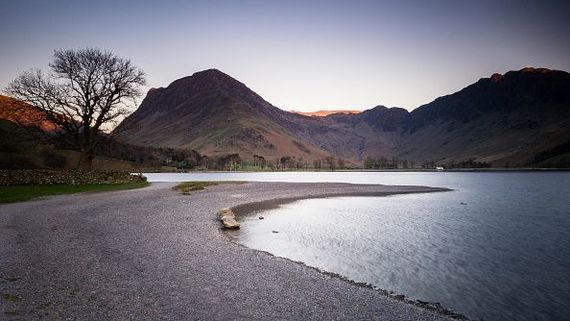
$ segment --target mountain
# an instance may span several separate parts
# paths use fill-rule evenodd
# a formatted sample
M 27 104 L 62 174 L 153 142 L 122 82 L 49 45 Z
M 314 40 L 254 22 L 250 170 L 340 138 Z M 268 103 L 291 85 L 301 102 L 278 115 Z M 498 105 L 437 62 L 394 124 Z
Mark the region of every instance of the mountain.
M 367 123 L 353 117 L 361 114 L 334 114 L 323 117 L 312 117 L 284 111 L 270 104 L 243 84 L 218 70 L 210 69 L 175 81 L 165 88 L 151 89 L 137 110 L 115 129 L 114 134 L 119 140 L 136 145 L 179 148 L 184 147 L 191 148 L 210 156 L 220 156 L 234 153 L 238 153 L 246 158 L 251 158 L 255 155 L 261 155 L 268 159 L 276 159 L 286 155 L 310 161 L 335 156 L 357 163 L 368 153 L 375 155 L 388 152 L 394 148 L 391 135 L 377 135 L 376 130 Z
M 307 116 L 319 117 L 323 117 L 328 116 L 334 114 L 358 114 L 362 112 L 358 110 L 321 110 L 310 112 L 305 112 L 292 110 L 291 112 L 294 113 Z
M 319 116 L 284 111 L 270 104 L 242 83 L 214 68 L 175 81 L 165 88 L 151 89 L 137 110 L 114 130 L 118 139 L 135 145 L 180 148 L 193 148 L 206 155 L 217 156 L 238 153 L 246 159 L 260 154 L 269 160 L 287 156 L 313 160 L 334 156 L 359 164 L 366 158 L 396 158 L 420 163 L 428 161 L 446 165 L 468 161 L 486 162 L 496 166 L 510 165 L 515 166 L 537 165 L 554 166 L 570 164 L 568 145 L 570 145 L 570 76 L 567 72 L 538 68 L 527 68 L 485 78 L 453 94 L 441 97 L 410 112 L 402 108 L 379 106 L 358 113 L 340 112 Z
M 454 94 L 438 98 L 429 104 L 423 105 L 411 112 L 407 131 L 403 136 L 397 153 L 401 157 L 415 159 L 427 157 L 443 163 L 468 159 L 475 159 L 493 164 L 521 166 L 533 162 L 536 155 L 570 142 L 570 76 L 567 72 L 538 68 L 525 68 L 519 71 L 510 71 L 503 75 L 495 74 L 488 78 L 484 78 Z
M 271 157 L 280 157 L 284 155 L 294 155 L 308 159 L 322 158 L 330 155 L 327 151 L 304 141 L 296 134 L 299 130 L 296 115 L 288 113 L 273 106 L 240 82 L 217 70 L 211 69 L 175 81 L 165 88 L 151 89 L 137 110 L 117 127 L 114 132 L 120 140 L 137 145 L 184 148 L 193 148 L 205 155 L 221 155 L 237 153 L 251 157 L 255 154 Z

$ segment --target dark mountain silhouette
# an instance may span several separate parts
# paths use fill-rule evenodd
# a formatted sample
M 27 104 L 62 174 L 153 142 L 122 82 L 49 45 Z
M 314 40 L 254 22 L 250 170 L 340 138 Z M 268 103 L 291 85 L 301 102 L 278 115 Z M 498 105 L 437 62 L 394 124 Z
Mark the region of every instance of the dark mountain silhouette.
M 309 160 L 335 156 L 360 164 L 366 157 L 380 157 L 405 159 L 419 163 L 431 160 L 439 164 L 451 164 L 470 160 L 490 163 L 495 166 L 558 165 L 568 162 L 568 150 L 564 148 L 570 139 L 570 76 L 567 72 L 538 68 L 526 68 L 519 71 L 513 71 L 484 78 L 456 93 L 439 98 L 410 112 L 403 109 L 380 106 L 355 114 L 337 113 L 321 117 L 313 117 L 287 112 L 273 106 L 240 82 L 217 70 L 207 70 L 175 81 L 165 88 L 151 89 L 137 111 L 120 124 L 114 132 L 120 140 L 137 145 L 161 147 L 192 148 L 206 155 L 221 155 L 237 153 L 246 158 L 256 154 L 270 159 L 288 155 Z
M 525 68 L 519 71 L 511 71 L 503 75 L 495 74 L 488 78 L 484 78 L 454 94 L 438 98 L 431 103 L 421 106 L 410 113 L 408 129 L 404 134 L 398 149 L 399 156 L 413 159 L 426 158 L 437 160 L 442 163 L 471 159 L 493 163 L 491 164 L 522 166 L 532 162 L 536 154 L 570 141 L 570 76 L 567 72 L 551 70 L 543 68 Z M 553 165 L 560 161 L 553 158 Z

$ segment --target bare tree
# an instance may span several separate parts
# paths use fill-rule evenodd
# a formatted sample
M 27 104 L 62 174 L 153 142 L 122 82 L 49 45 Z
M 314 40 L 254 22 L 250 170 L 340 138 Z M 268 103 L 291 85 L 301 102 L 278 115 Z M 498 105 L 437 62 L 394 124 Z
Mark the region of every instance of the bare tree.
M 142 70 L 133 65 L 129 59 L 119 57 L 111 52 L 90 48 L 74 50 L 55 50 L 54 59 L 49 65 L 51 72 L 47 75 L 38 69 L 33 69 L 19 75 L 5 90 L 14 97 L 42 109 L 45 113 L 48 120 L 56 124 L 65 132 L 73 136 L 81 153 L 79 167 L 85 169 L 90 169 L 94 155 L 94 148 L 105 127 L 113 125 L 129 112 L 131 106 L 136 104 L 136 98 L 142 94 L 141 87 L 146 84 L 145 74 Z

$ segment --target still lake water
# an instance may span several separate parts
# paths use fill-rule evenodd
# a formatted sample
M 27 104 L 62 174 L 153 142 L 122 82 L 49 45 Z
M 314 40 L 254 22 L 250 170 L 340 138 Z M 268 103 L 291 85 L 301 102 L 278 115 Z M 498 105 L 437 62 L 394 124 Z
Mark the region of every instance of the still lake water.
M 372 197 L 342 197 L 302 200 L 241 218 L 242 229 L 233 235 L 237 242 L 331 272 L 420 300 L 440 303 L 471 318 L 487 320 L 570 320 L 570 172 L 474 172 L 470 173 L 446 172 L 355 172 L 293 173 L 225 173 L 145 174 L 152 181 L 225 180 L 304 182 L 335 182 L 438 186 L 455 189 L 450 192 Z

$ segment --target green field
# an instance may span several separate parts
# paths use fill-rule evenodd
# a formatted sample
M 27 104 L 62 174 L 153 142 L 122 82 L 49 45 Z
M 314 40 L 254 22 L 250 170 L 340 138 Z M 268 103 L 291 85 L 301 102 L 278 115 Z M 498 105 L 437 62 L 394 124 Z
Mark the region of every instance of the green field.
M 9 203 L 26 201 L 38 197 L 52 195 L 70 194 L 84 192 L 100 192 L 121 190 L 139 188 L 150 185 L 146 182 L 136 182 L 138 183 L 116 184 L 98 184 L 76 185 L 69 185 L 65 184 L 57 185 L 29 185 L 7 186 L 0 186 L 0 203 Z

